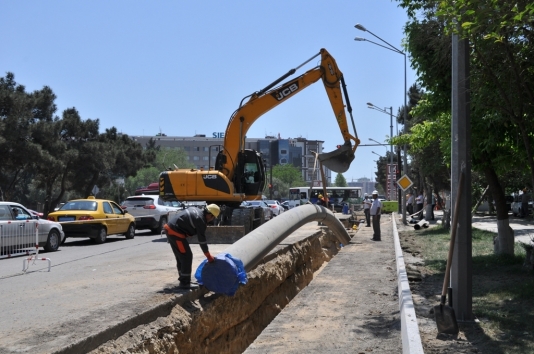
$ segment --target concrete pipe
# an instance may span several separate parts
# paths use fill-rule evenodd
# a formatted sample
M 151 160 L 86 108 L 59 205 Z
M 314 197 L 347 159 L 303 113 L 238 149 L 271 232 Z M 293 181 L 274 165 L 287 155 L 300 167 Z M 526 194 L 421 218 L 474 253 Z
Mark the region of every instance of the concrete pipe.
M 429 226 L 429 222 L 424 219 L 418 222 L 418 223 L 414 225 L 414 229 L 417 230 L 418 230 L 422 227 L 424 228 L 428 228 Z
M 244 267 L 247 272 L 254 268 L 265 256 L 288 236 L 296 230 L 307 223 L 315 221 L 321 222 L 331 230 L 333 234 L 341 244 L 348 244 L 351 239 L 347 231 L 341 222 L 335 216 L 331 211 L 321 206 L 310 204 L 306 204 L 286 211 L 275 218 L 252 231 L 227 248 L 224 253 L 230 254 L 232 257 L 240 259 L 243 263 Z M 237 279 L 237 273 L 235 279 L 228 277 L 227 264 L 217 261 L 205 264 L 202 273 L 202 278 L 205 286 L 210 290 L 217 292 L 225 292 L 219 289 L 233 286 Z M 221 284 L 221 278 L 224 278 L 224 282 L 229 284 Z M 221 276 L 224 272 L 225 278 Z
M 252 269 L 273 249 L 289 235 L 302 226 L 309 222 L 316 221 L 320 221 L 329 227 L 341 244 L 348 244 L 350 241 L 350 237 L 344 226 L 335 216 L 331 211 L 321 206 L 310 204 L 306 204 L 289 210 L 285 212 L 254 230 L 227 248 L 225 252 L 230 254 L 235 257 L 241 259 L 247 272 Z

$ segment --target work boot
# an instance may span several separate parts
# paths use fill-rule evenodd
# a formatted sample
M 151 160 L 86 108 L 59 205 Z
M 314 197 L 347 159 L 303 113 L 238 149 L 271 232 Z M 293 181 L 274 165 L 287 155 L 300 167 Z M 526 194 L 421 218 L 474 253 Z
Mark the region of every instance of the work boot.
M 178 288 L 183 289 L 196 289 L 200 286 L 198 284 L 182 282 L 180 282 L 178 286 Z

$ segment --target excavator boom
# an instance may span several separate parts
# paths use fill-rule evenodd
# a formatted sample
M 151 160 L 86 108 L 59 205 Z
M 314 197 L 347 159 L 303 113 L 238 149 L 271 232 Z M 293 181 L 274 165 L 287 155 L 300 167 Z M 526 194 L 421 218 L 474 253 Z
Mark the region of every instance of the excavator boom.
M 321 49 L 319 53 L 299 66 L 300 67 L 320 55 L 321 59 L 321 64 L 298 77 L 285 83 L 278 87 L 272 88 L 297 70 L 293 69 L 265 88 L 251 95 L 249 100 L 237 110 L 232 116 L 226 130 L 224 142 L 224 154 L 228 157 L 227 162 L 223 168 L 228 172 L 228 176 L 231 180 L 235 170 L 232 166 L 239 151 L 243 149 L 247 132 L 255 121 L 262 115 L 321 79 L 323 83 L 344 141 L 343 147 L 332 152 L 319 155 L 319 159 L 325 166 L 338 173 L 346 172 L 354 158 L 354 151 L 359 144 L 352 116 L 352 111 L 344 83 L 343 76 L 334 59 L 325 49 Z M 342 88 L 346 99 L 354 130 L 354 136 L 349 133 L 342 92 Z

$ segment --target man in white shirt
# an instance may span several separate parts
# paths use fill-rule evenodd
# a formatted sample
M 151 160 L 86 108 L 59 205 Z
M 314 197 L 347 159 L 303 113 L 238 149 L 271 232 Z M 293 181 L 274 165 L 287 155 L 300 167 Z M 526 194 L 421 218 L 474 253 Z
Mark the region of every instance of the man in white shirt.
M 366 222 L 366 227 L 370 227 L 371 226 L 370 221 L 370 208 L 372 203 L 367 193 L 365 193 L 363 204 L 364 211 Z
M 370 214 L 372 219 L 373 233 L 373 238 L 370 240 L 377 241 L 381 241 L 380 220 L 380 219 L 382 204 L 378 198 L 378 193 L 376 190 L 372 192 L 372 196 L 373 200 L 370 209 Z

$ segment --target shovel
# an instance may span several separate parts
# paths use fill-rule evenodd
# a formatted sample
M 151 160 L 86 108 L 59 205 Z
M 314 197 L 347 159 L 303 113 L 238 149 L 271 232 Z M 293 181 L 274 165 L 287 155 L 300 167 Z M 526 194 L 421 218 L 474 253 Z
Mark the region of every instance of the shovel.
M 318 160 L 325 166 L 331 170 L 337 173 L 342 173 L 346 172 L 349 168 L 351 163 L 355 157 L 350 141 L 337 149 L 331 152 L 318 154 Z
M 464 176 L 464 172 L 462 168 L 459 180 L 455 203 L 451 233 L 450 245 L 448 255 L 445 274 L 445 277 L 442 289 L 440 304 L 434 307 L 435 318 L 438 330 L 438 333 L 443 333 L 455 335 L 459 333 L 459 329 L 454 310 L 452 307 L 445 305 L 447 290 L 447 286 L 450 280 L 450 271 L 456 235 L 458 219 L 458 214 L 460 206 L 460 199 Z

